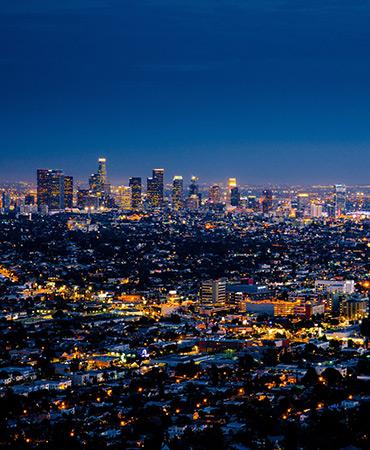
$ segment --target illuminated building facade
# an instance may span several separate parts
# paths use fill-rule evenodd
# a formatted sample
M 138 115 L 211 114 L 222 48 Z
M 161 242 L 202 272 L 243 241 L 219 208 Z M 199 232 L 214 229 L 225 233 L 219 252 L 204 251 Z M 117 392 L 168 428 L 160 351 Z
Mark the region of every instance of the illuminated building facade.
M 67 208 L 73 208 L 73 177 L 71 176 L 64 176 L 64 207 Z
M 152 177 L 147 179 L 147 197 L 150 207 L 155 208 L 159 208 L 163 206 L 164 196 L 164 169 L 153 169 Z
M 240 204 L 240 194 L 239 189 L 238 187 L 234 187 L 231 189 L 230 196 L 230 202 L 231 206 L 236 207 L 238 207 Z
M 2 195 L 1 199 L 2 201 L 2 209 L 5 211 L 9 211 L 11 204 L 11 198 L 9 193 L 7 192 L 3 192 Z
M 219 185 L 215 184 L 211 186 L 209 190 L 209 202 L 216 205 L 221 203 L 221 190 Z
M 62 170 L 41 169 L 37 169 L 37 203 L 39 208 L 43 207 L 47 207 L 49 211 L 54 210 L 59 210 L 64 209 L 64 176 Z
M 141 177 L 131 177 L 129 180 L 129 186 L 131 189 L 131 209 L 134 210 L 140 210 L 142 207 L 142 181 Z
M 201 301 L 204 303 L 210 303 L 217 304 L 226 302 L 226 294 L 227 280 L 222 278 L 223 279 L 210 280 L 206 280 L 202 282 L 201 287 Z
M 195 196 L 197 196 L 199 200 L 199 205 L 201 202 L 201 198 L 202 200 L 201 194 L 199 190 L 199 186 L 198 184 L 199 178 L 195 176 L 193 176 L 192 175 L 191 180 L 189 187 L 188 196 L 189 198 Z
M 237 187 L 237 179 L 235 178 L 229 178 L 228 181 L 226 197 L 226 202 L 227 204 L 231 204 L 231 191 Z
M 267 189 L 263 191 L 263 193 L 261 201 L 262 210 L 263 214 L 268 214 L 271 212 L 272 208 L 273 198 L 272 191 L 268 189 Z
M 181 209 L 183 206 L 183 177 L 181 176 L 176 176 L 173 178 L 172 195 L 172 205 L 173 209 L 177 211 Z
M 118 201 L 118 205 L 121 210 L 127 210 L 125 211 L 131 210 L 132 206 L 132 192 L 130 187 L 126 186 L 119 186 L 118 189 L 118 195 L 117 199 Z
M 91 193 L 99 198 L 100 204 L 105 204 L 105 205 L 109 203 L 109 198 L 111 191 L 107 176 L 106 158 L 98 158 L 98 168 L 97 172 L 92 174 L 89 179 L 89 184 Z
M 340 306 L 340 315 L 343 319 L 351 321 L 354 320 L 359 320 L 364 318 L 368 316 L 369 300 L 366 298 L 361 299 L 357 298 L 349 298 L 341 301 Z
M 347 189 L 345 185 L 342 185 L 338 184 L 334 186 L 335 191 L 334 195 L 335 213 L 335 217 L 339 217 L 344 214 L 346 213 L 347 195 Z

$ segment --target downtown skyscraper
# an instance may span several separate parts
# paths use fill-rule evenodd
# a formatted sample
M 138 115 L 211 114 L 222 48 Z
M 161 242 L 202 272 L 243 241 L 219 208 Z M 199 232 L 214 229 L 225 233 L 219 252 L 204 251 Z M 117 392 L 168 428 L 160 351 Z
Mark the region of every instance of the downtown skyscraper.
M 50 169 L 37 169 L 37 204 L 39 209 L 46 208 L 50 211 L 55 210 L 60 210 L 73 207 L 73 177 L 64 175 L 62 170 Z
M 174 176 L 173 180 L 172 193 L 172 208 L 176 211 L 182 209 L 183 205 L 183 177 L 181 176 Z
M 131 177 L 129 180 L 129 186 L 131 189 L 131 208 L 134 210 L 140 210 L 142 207 L 142 181 L 141 177 Z
M 164 198 L 164 171 L 163 167 L 158 169 L 153 169 L 152 177 L 147 179 L 147 196 L 148 202 L 150 207 L 155 208 L 160 208 L 163 206 Z

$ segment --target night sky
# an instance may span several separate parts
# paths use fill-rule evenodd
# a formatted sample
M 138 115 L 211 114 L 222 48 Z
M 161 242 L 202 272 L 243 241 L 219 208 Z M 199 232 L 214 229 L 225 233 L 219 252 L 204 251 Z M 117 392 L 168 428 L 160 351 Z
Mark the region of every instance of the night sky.
M 107 156 L 110 179 L 115 182 L 127 182 L 128 176 L 148 176 L 152 167 L 165 167 L 168 176 L 197 174 L 203 181 L 218 181 L 234 175 L 244 183 L 370 183 L 370 1 L 361 0 L 20 0 L 0 0 L 0 180 L 34 180 L 37 167 L 60 168 L 80 179 L 86 179 L 95 168 L 98 156 Z

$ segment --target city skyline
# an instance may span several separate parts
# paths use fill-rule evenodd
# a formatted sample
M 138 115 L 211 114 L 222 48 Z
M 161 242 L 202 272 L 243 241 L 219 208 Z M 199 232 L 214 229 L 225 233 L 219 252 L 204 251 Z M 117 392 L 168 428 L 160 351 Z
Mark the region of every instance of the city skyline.
M 184 179 L 184 183 L 190 184 L 194 177 L 198 180 L 200 185 L 211 185 L 215 183 L 221 186 L 227 185 L 231 175 L 238 180 L 238 184 L 242 186 L 261 187 L 266 186 L 275 187 L 313 187 L 317 186 L 328 187 L 333 187 L 338 184 L 343 184 L 347 186 L 369 187 L 370 183 L 367 181 L 362 182 L 358 180 L 351 182 L 346 182 L 341 178 L 334 175 L 315 182 L 304 182 L 297 180 L 291 183 L 288 179 L 277 181 L 270 179 L 255 181 L 256 177 L 251 177 L 249 180 L 242 176 L 235 177 L 235 173 L 239 173 L 237 169 L 222 175 L 216 173 L 214 177 L 204 176 L 197 170 L 171 170 L 165 165 L 160 166 L 159 164 L 149 167 L 147 163 L 143 165 L 150 168 L 147 170 L 140 168 L 133 173 L 126 173 L 122 175 L 115 176 L 117 172 L 115 161 L 111 161 L 105 156 L 99 156 L 93 161 L 105 160 L 109 171 L 108 181 L 113 185 L 117 185 L 128 184 L 131 178 L 136 178 L 147 179 L 154 169 L 152 167 L 163 167 L 157 170 L 164 170 L 164 185 L 170 186 L 174 178 L 179 176 Z M 42 164 L 26 171 L 26 175 L 22 178 L 16 178 L 8 177 L 0 178 L 0 184 L 23 182 L 34 184 L 36 180 L 35 176 L 36 170 L 52 170 L 66 172 L 75 179 L 76 183 L 80 186 L 88 185 L 90 179 L 94 174 L 94 162 L 89 162 L 89 167 L 90 171 L 84 172 L 80 171 L 76 176 L 76 169 L 65 169 L 71 166 L 62 164 L 50 165 Z
M 369 102 L 370 94 L 368 75 L 370 68 L 367 52 L 370 41 L 369 22 L 370 10 L 366 4 L 343 0 L 324 5 L 320 3 L 253 1 L 219 2 L 147 1 L 141 6 L 125 0 L 78 0 L 62 2 L 34 0 L 9 3 L 0 7 L 0 38 L 3 43 L 0 60 L 1 131 L 0 136 L 0 180 L 30 180 L 30 173 L 40 167 L 62 167 L 77 178 L 93 170 L 90 162 L 103 153 L 114 165 L 111 170 L 112 182 L 135 174 L 142 176 L 156 166 L 166 167 L 168 173 L 189 176 L 195 171 L 206 182 L 227 178 L 231 174 L 244 183 L 367 183 L 370 164 Z

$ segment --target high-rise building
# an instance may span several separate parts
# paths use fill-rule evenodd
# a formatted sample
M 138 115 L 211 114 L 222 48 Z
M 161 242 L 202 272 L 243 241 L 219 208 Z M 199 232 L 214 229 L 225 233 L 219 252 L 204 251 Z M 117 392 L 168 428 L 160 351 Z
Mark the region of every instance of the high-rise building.
M 237 180 L 234 176 L 233 178 L 229 178 L 228 181 L 226 196 L 226 203 L 230 205 L 231 203 L 231 190 L 237 187 Z
M 152 208 L 159 208 L 163 206 L 164 196 L 164 169 L 153 169 L 152 177 L 147 179 L 147 196 L 149 204 Z
M 118 189 L 118 195 L 117 199 L 118 201 L 118 205 L 121 210 L 125 210 L 127 211 L 131 210 L 132 206 L 132 192 L 131 187 L 125 186 L 119 186 Z
M 216 205 L 221 203 L 221 190 L 219 185 L 215 184 L 211 186 L 209 190 L 209 202 L 212 204 Z
M 106 158 L 102 157 L 98 159 L 98 168 L 97 172 L 92 174 L 89 179 L 89 184 L 91 193 L 96 196 L 100 199 L 100 204 L 108 205 L 109 201 L 109 198 L 111 191 L 107 176 Z
M 98 160 L 98 173 L 100 181 L 103 187 L 106 183 L 107 185 L 107 173 L 106 162 L 106 158 L 100 157 Z
M 186 208 L 190 210 L 194 210 L 198 209 L 200 205 L 199 196 L 195 194 L 193 194 L 186 199 Z
M 199 186 L 198 184 L 199 178 L 195 176 L 193 176 L 192 175 L 191 180 L 189 187 L 188 196 L 189 198 L 195 196 L 197 196 L 199 201 L 199 205 L 201 204 L 202 196 L 199 190 Z
M 240 204 L 240 194 L 239 189 L 236 185 L 235 187 L 231 188 L 230 197 L 230 202 L 231 206 L 236 207 L 238 207 Z
M 347 194 L 347 190 L 345 185 L 342 185 L 338 184 L 334 186 L 335 191 L 334 195 L 335 209 L 335 216 L 338 217 L 346 213 Z
M 64 207 L 67 208 L 73 208 L 73 177 L 71 176 L 64 176 Z
M 177 211 L 181 209 L 183 206 L 183 177 L 181 176 L 174 176 L 173 180 L 172 195 L 172 205 L 173 209 Z
M 321 204 L 315 203 L 311 203 L 310 208 L 310 216 L 313 218 L 319 218 L 323 216 L 323 207 Z
M 268 189 L 267 189 L 263 191 L 262 200 L 261 198 L 262 212 L 265 214 L 267 214 L 271 212 L 272 206 L 272 202 L 273 198 L 272 191 Z
M 5 192 L 5 190 L 2 194 L 2 207 L 4 211 L 9 211 L 11 204 L 11 198 L 9 192 Z
M 47 207 L 49 211 L 52 210 L 59 210 L 64 209 L 64 176 L 62 170 L 38 169 L 37 172 L 37 203 L 39 208 L 43 207 Z
M 206 280 L 202 282 L 201 287 L 201 301 L 205 303 L 218 303 L 218 304 L 226 302 L 226 294 L 227 280 L 223 278 L 219 279 L 213 280 Z
M 87 189 L 78 189 L 77 192 L 77 208 L 82 209 L 84 209 L 87 205 L 87 198 L 89 197 L 90 191 Z
M 49 178 L 50 174 L 48 169 L 38 169 L 37 172 L 37 204 L 39 208 L 43 205 L 43 206 L 47 206 L 49 201 Z
M 354 296 L 342 299 L 340 303 L 340 315 L 343 319 L 351 321 L 361 320 L 362 319 L 368 317 L 369 307 L 369 301 L 367 297 L 362 298 L 361 296 Z
M 300 217 L 304 217 L 309 211 L 310 201 L 310 197 L 308 193 L 298 193 L 296 201 L 297 209 L 297 216 Z
M 142 207 L 142 179 L 139 177 L 131 177 L 129 180 L 129 186 L 131 189 L 131 208 L 134 210 L 140 210 Z

